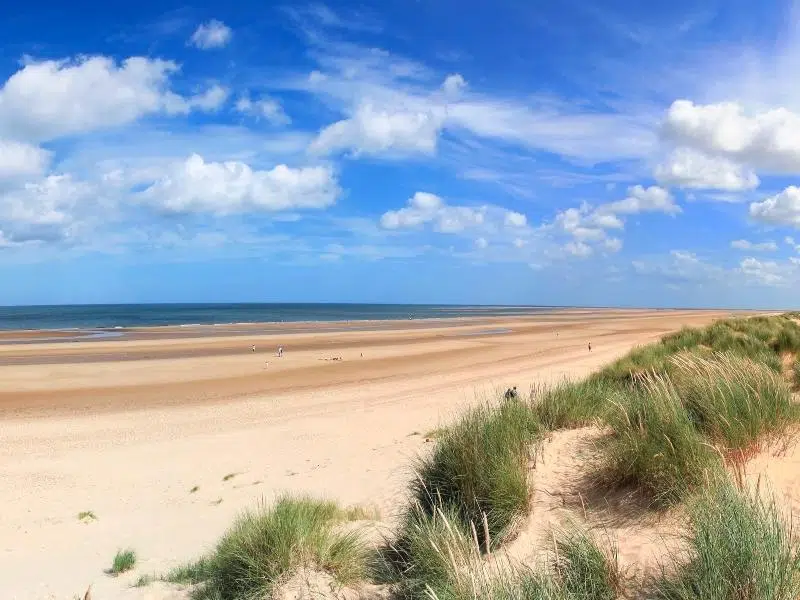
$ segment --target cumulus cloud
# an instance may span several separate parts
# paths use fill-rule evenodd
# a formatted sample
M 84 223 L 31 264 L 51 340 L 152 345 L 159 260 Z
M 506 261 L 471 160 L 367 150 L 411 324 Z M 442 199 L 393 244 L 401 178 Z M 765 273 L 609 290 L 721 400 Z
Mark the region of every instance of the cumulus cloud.
M 445 233 L 453 233 L 484 224 L 487 207 L 448 206 L 438 195 L 425 192 L 417 192 L 408 202 L 408 206 L 395 211 L 388 211 L 382 215 L 380 220 L 381 226 L 387 229 L 395 229 L 414 228 L 429 223 L 433 223 L 436 230 Z
M 90 184 L 75 180 L 71 175 L 51 175 L 38 181 L 27 183 L 0 195 L 0 230 L 7 242 L 19 243 L 37 241 L 48 242 L 59 241 L 71 236 L 80 225 L 79 220 L 80 215 L 89 211 L 89 204 L 97 200 L 97 190 Z
M 463 90 L 467 87 L 467 83 L 461 74 L 452 74 L 447 76 L 442 86 L 443 90 L 447 96 L 452 97 L 458 96 L 462 90 Z
M 600 205 L 594 208 L 585 202 L 578 208 L 569 208 L 558 213 L 554 221 L 556 228 L 574 239 L 565 248 L 567 253 L 577 256 L 588 256 L 593 250 L 592 244 L 596 244 L 607 251 L 616 252 L 622 248 L 621 239 L 608 236 L 608 230 L 622 230 L 625 224 L 620 215 L 628 215 L 649 212 L 660 212 L 673 215 L 681 211 L 667 190 L 656 186 L 645 188 L 639 185 L 628 188 L 628 195 L 625 199 Z
M 223 47 L 229 43 L 232 37 L 232 30 L 222 22 L 212 18 L 210 21 L 199 25 L 189 40 L 191 44 L 200 49 L 208 50 Z
M 793 173 L 800 170 L 800 116 L 782 107 L 747 115 L 743 106 L 735 102 L 724 102 L 715 104 L 699 105 L 687 100 L 677 100 L 669 107 L 664 124 L 665 134 L 671 139 L 711 155 L 721 156 L 756 168 L 779 173 Z
M 749 279 L 761 284 L 772 285 L 779 285 L 786 282 L 784 268 L 776 262 L 772 261 L 761 261 L 754 258 L 750 257 L 743 259 L 740 263 L 740 271 Z
M 0 140 L 0 180 L 22 177 L 38 176 L 44 173 L 50 161 L 50 153 L 34 145 L 10 140 Z
M 789 186 L 779 193 L 766 198 L 762 201 L 750 203 L 749 215 L 755 220 L 774 225 L 790 226 L 800 228 L 800 188 L 793 186 Z
M 376 155 L 385 153 L 402 155 L 413 154 L 431 154 L 435 152 L 439 133 L 442 125 L 442 118 L 433 111 L 380 110 L 376 108 L 369 102 L 358 107 L 354 115 L 349 118 L 339 121 L 323 129 L 312 143 L 310 148 L 312 152 L 326 154 L 350 149 L 354 155 Z
M 291 123 L 291 120 L 277 100 L 270 98 L 261 98 L 257 100 L 251 100 L 248 96 L 243 96 L 237 100 L 235 107 L 241 113 L 250 115 L 259 118 L 263 118 L 273 125 L 287 125 Z
M 727 159 L 718 157 L 710 157 L 700 152 L 686 148 L 679 148 L 672 152 L 665 162 L 657 166 L 655 170 L 655 177 L 661 184 L 683 188 L 696 189 L 715 189 L 727 191 L 736 191 L 749 190 L 758 187 L 760 181 L 756 174 L 752 171 Z
M 523 227 L 527 225 L 527 220 L 526 216 L 520 213 L 512 211 L 509 211 L 505 216 L 505 225 L 508 227 Z
M 632 262 L 633 271 L 639 275 L 656 277 L 674 283 L 686 283 L 703 284 L 713 281 L 724 280 L 725 272 L 722 268 L 704 261 L 694 253 L 684 250 L 671 250 L 668 256 L 647 260 L 636 260 Z
M 598 209 L 599 213 L 609 213 L 615 215 L 622 214 L 626 215 L 650 212 L 659 212 L 671 215 L 680 213 L 682 209 L 675 203 L 673 198 L 667 190 L 658 186 L 652 186 L 645 188 L 639 184 L 628 189 L 628 196 L 622 200 L 602 205 Z
M 489 244 L 488 242 L 485 238 L 481 237 L 475 240 L 475 244 L 478 249 L 486 249 Z
M 332 168 L 322 166 L 295 168 L 279 165 L 269 170 L 254 170 L 245 163 L 235 161 L 223 162 L 205 162 L 201 156 L 194 154 L 184 162 L 173 164 L 168 172 L 139 194 L 140 200 L 162 211 L 170 213 L 184 213 L 203 212 L 220 215 L 252 211 L 273 212 L 300 209 L 321 209 L 333 205 L 341 193 Z
M 731 247 L 735 249 L 757 251 L 777 251 L 778 248 L 776 243 L 772 241 L 757 243 L 755 243 L 742 239 L 731 241 Z
M 135 57 L 129 58 L 120 63 L 108 57 L 94 56 L 71 61 L 53 61 L 29 62 L 7 80 L 0 90 L 0 136 L 25 141 L 48 140 L 67 135 L 87 132 L 100 128 L 124 125 L 149 114 L 185 114 L 194 109 L 212 109 L 217 107 L 224 98 L 224 90 L 216 86 L 196 96 L 184 97 L 170 90 L 170 78 L 179 68 L 172 61 Z

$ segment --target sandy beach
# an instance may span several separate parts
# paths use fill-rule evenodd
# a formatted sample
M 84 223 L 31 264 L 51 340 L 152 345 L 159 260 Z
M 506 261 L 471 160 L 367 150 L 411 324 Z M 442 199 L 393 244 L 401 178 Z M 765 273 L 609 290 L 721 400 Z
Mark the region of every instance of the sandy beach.
M 632 348 L 686 325 L 706 325 L 729 311 L 567 310 L 534 316 L 398 322 L 309 325 L 298 331 L 298 325 L 226 328 L 167 328 L 127 332 L 122 337 L 74 341 L 36 340 L 37 334 L 6 332 L 0 340 L 0 494 L 4 508 L 0 524 L 0 568 L 3 599 L 70 599 L 92 586 L 94 599 L 183 597 L 158 585 L 134 589 L 131 584 L 142 573 L 161 573 L 208 550 L 240 511 L 285 491 L 304 492 L 375 507 L 388 522 L 399 505 L 411 458 L 426 448 L 426 433 L 447 421 L 461 408 L 515 384 L 523 393 L 532 386 L 586 374 Z M 115 551 L 123 546 L 135 548 L 141 560 L 134 572 L 115 579 L 104 574 Z M 76 515 L 90 510 L 97 519 L 81 522 Z M 282 358 L 275 356 L 278 345 L 286 349 Z

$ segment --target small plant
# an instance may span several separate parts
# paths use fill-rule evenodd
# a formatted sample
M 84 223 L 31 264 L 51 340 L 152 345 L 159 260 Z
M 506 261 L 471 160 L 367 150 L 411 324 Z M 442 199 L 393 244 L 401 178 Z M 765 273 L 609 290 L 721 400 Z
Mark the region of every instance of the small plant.
M 784 520 L 774 503 L 764 501 L 755 493 L 738 491 L 728 482 L 706 493 L 693 505 L 691 513 L 691 529 L 686 539 L 689 552 L 688 561 L 675 564 L 655 584 L 659 597 L 668 600 L 686 600 L 700 598 L 711 600 L 793 600 L 800 597 L 800 554 L 797 544 L 792 538 L 790 525 Z
M 117 575 L 131 570 L 135 567 L 136 561 L 136 553 L 131 549 L 121 550 L 123 549 L 117 551 L 116 555 L 114 557 L 111 568 L 107 571 L 110 575 Z
M 417 477 L 411 481 L 411 491 L 415 504 L 432 516 L 437 509 L 456 512 L 466 528 L 476 527 L 483 548 L 488 551 L 512 531 L 513 526 L 529 507 L 528 465 L 533 445 L 541 439 L 543 429 L 530 405 L 520 400 L 512 400 L 495 407 L 484 405 L 472 409 L 458 422 L 445 430 L 437 442 L 432 455 L 418 461 L 416 468 Z
M 78 513 L 78 520 L 86 522 L 97 520 L 96 514 L 91 511 L 83 511 Z
M 138 588 L 145 587 L 151 584 L 155 580 L 151 575 L 143 574 L 136 581 L 133 586 Z
M 199 486 L 195 485 L 190 489 L 189 493 L 192 494 L 193 494 L 200 490 Z
M 619 596 L 622 588 L 622 576 L 618 565 L 616 547 L 612 544 L 608 550 L 601 548 L 596 541 L 586 533 L 572 525 L 555 536 L 557 553 L 553 565 L 557 580 L 566 598 L 578 598 L 590 600 L 613 600 Z
M 335 525 L 346 518 L 346 513 L 333 503 L 304 498 L 283 497 L 271 509 L 263 508 L 243 514 L 219 542 L 213 555 L 206 559 L 167 575 L 176 581 L 180 577 L 203 581 L 202 597 L 218 600 L 237 600 L 243 598 L 264 598 L 270 596 L 275 585 L 286 575 L 304 567 L 326 571 L 340 583 L 352 583 L 366 576 L 368 550 L 357 531 L 341 532 L 335 530 Z
M 238 473 L 230 473 L 226 475 L 225 475 L 222 480 L 224 482 L 228 481 L 232 479 L 238 475 Z

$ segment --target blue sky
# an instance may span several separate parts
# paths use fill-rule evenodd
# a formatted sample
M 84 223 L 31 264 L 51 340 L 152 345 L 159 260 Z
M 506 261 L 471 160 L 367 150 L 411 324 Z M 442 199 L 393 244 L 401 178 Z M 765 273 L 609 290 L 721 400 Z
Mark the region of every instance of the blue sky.
M 388 0 L 378 3 L 72 3 L 22 4 L 0 27 L 0 304 L 111 302 L 301 301 L 497 303 L 583 305 L 794 307 L 800 279 L 800 98 L 800 4 L 725 0 L 551 2 L 523 1 Z

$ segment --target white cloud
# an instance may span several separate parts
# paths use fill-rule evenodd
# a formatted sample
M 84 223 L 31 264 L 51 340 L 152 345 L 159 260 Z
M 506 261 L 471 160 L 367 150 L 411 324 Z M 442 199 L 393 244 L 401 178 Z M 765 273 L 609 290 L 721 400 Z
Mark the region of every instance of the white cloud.
M 715 281 L 725 281 L 725 270 L 700 259 L 696 254 L 685 250 L 671 250 L 668 256 L 647 260 L 636 260 L 631 263 L 636 274 L 657 277 L 673 283 L 677 282 L 682 283 L 689 282 L 702 285 Z
M 140 57 L 129 58 L 118 64 L 112 59 L 101 55 L 70 61 L 56 61 L 28 62 L 8 79 L 0 90 L 0 136 L 21 140 L 48 140 L 67 135 L 83 133 L 101 128 L 124 125 L 150 114 L 185 114 L 194 108 L 216 108 L 223 99 L 222 88 L 215 86 L 208 91 L 193 97 L 183 97 L 169 90 L 170 76 L 179 69 L 174 62 Z
M 793 237 L 789 236 L 788 236 L 784 238 L 784 242 L 788 245 L 792 247 L 794 251 L 800 253 L 800 243 L 797 243 Z
M 232 30 L 222 22 L 212 18 L 211 20 L 198 26 L 190 39 L 190 43 L 196 47 L 204 50 L 224 47 L 228 44 L 232 37 Z
M 564 246 L 564 250 L 569 254 L 573 256 L 583 258 L 588 256 L 592 254 L 593 250 L 590 246 L 584 243 L 579 241 L 569 242 Z
M 748 278 L 758 283 L 769 285 L 779 285 L 785 283 L 785 269 L 780 265 L 773 261 L 761 261 L 754 258 L 750 257 L 743 259 L 740 263 L 740 271 Z
M 730 247 L 741 250 L 764 251 L 776 251 L 778 248 L 776 243 L 772 241 L 757 243 L 755 243 L 742 239 L 731 241 Z
M 221 107 L 225 102 L 228 96 L 228 90 L 221 86 L 217 85 L 213 85 L 208 90 L 189 99 L 188 103 L 191 107 L 209 111 L 215 110 Z
M 758 169 L 782 173 L 796 173 L 800 168 L 800 116 L 782 107 L 747 115 L 744 106 L 735 102 L 723 102 L 715 104 L 697 105 L 687 100 L 676 100 L 668 110 L 664 126 L 666 135 L 680 143 L 712 155 L 722 156 Z
M 450 97 L 456 97 L 467 87 L 467 83 L 461 74 L 452 74 L 447 76 L 442 86 L 443 91 Z
M 206 212 L 220 215 L 252 211 L 272 212 L 299 209 L 321 209 L 333 205 L 341 192 L 332 169 L 323 166 L 296 168 L 280 165 L 268 170 L 254 170 L 245 163 L 235 161 L 223 162 L 206 162 L 197 154 L 191 156 L 184 162 L 173 164 L 167 172 L 139 195 L 141 200 L 165 212 L 176 213 Z
M 475 244 L 478 249 L 486 249 L 489 244 L 488 242 L 485 238 L 481 237 L 475 240 Z
M 413 154 L 433 154 L 436 149 L 439 132 L 442 125 L 442 117 L 431 111 L 385 110 L 377 109 L 370 103 L 364 103 L 357 108 L 354 115 L 324 128 L 310 146 L 312 152 L 324 154 L 351 149 L 355 155 L 374 155 L 386 153 L 402 155 Z
M 475 208 L 463 206 L 449 206 L 437 195 L 425 192 L 417 192 L 408 202 L 408 206 L 395 211 L 388 211 L 382 215 L 380 220 L 381 226 L 387 229 L 394 229 L 415 228 L 428 223 L 433 223 L 436 230 L 445 233 L 453 233 L 484 224 L 487 207 L 481 207 Z
M 715 189 L 729 191 L 749 190 L 758 187 L 760 181 L 754 172 L 732 162 L 724 158 L 712 157 L 688 148 L 679 148 L 672 152 L 665 163 L 656 166 L 655 177 L 661 184 L 692 189 Z
M 512 211 L 509 211 L 505 217 L 505 225 L 508 227 L 523 227 L 527 225 L 527 220 L 526 216 L 520 213 Z
M 775 195 L 768 197 L 760 202 L 754 202 L 750 204 L 749 211 L 750 216 L 754 219 L 763 222 L 776 225 L 792 226 L 800 229 L 800 188 L 793 186 L 789 186 L 781 192 Z
M 75 234 L 80 227 L 80 216 L 91 211 L 90 204 L 97 201 L 97 190 L 90 184 L 76 180 L 69 175 L 51 175 L 38 181 L 29 183 L 0 195 L 0 230 L 7 241 L 19 243 L 33 241 L 53 242 L 65 239 Z
M 527 245 L 527 241 L 526 240 L 519 238 L 515 238 L 512 242 L 515 248 L 521 249 Z
M 0 180 L 21 177 L 37 176 L 44 173 L 50 161 L 50 153 L 38 147 L 25 143 L 0 139 Z
M 656 186 L 645 188 L 639 184 L 628 189 L 628 196 L 622 200 L 599 206 L 598 213 L 625 214 L 637 214 L 647 212 L 661 212 L 666 214 L 673 215 L 681 212 L 681 208 L 677 205 L 669 192 L 663 188 Z
M 608 251 L 613 253 L 617 252 L 621 249 L 623 245 L 622 241 L 618 238 L 609 238 L 603 241 L 603 247 Z
M 277 100 L 270 98 L 263 98 L 256 100 L 252 100 L 246 96 L 242 96 L 236 103 L 236 110 L 244 114 L 248 114 L 260 118 L 264 118 L 270 123 L 274 125 L 287 125 L 291 123 L 291 120 Z

